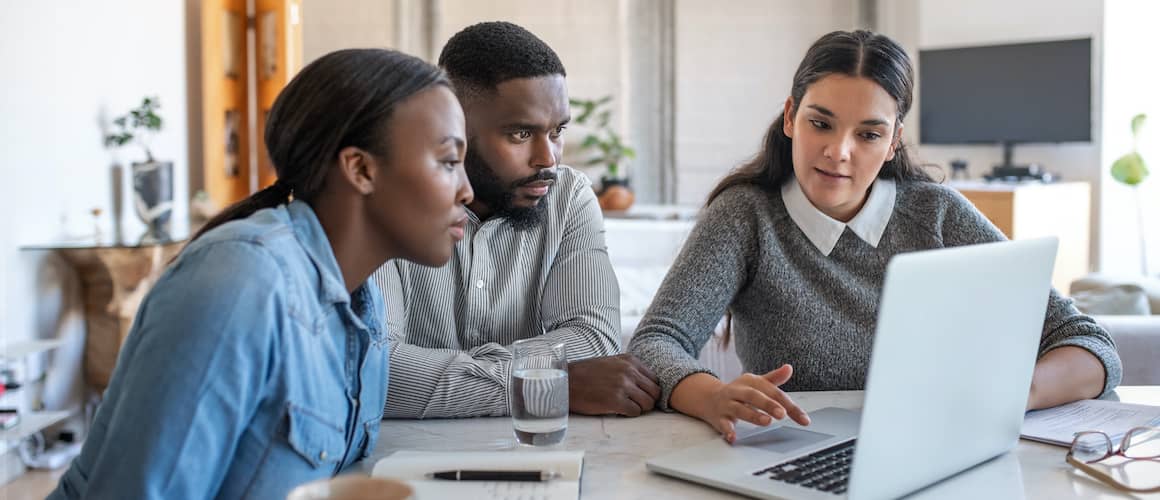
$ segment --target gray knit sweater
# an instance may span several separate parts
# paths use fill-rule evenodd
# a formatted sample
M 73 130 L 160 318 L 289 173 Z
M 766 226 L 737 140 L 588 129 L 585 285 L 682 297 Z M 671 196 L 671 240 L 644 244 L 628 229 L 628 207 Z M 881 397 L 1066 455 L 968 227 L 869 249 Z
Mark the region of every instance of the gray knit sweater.
M 867 376 L 880 294 L 888 261 L 894 255 L 907 252 L 1004 240 L 1004 236 L 955 190 L 931 182 L 898 182 L 894 210 L 876 249 L 846 228 L 829 256 L 823 255 L 790 218 L 780 192 L 768 192 L 752 185 L 729 188 L 705 209 L 630 342 L 629 350 L 658 375 L 663 392 L 659 404 L 667 410 L 672 389 L 686 376 L 699 372 L 712 373 L 700 365 L 696 358 L 727 308 L 732 312 L 733 342 L 745 372 L 764 373 L 788 362 L 795 367 L 793 378 L 781 387 L 787 391 L 862 390 Z M 1105 392 L 1115 388 L 1121 377 L 1121 363 L 1109 333 L 1074 308 L 1071 301 L 1051 290 L 1039 353 L 1070 344 L 1090 351 L 1102 361 L 1106 371 Z

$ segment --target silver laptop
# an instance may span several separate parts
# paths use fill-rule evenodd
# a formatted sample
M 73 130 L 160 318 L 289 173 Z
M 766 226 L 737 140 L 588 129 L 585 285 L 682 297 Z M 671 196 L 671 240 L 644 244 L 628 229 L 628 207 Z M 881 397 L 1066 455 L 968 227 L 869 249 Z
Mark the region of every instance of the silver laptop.
M 810 412 L 811 425 L 802 427 L 787 419 L 767 427 L 740 426 L 734 446 L 719 439 L 646 461 L 648 470 L 759 498 L 876 499 L 902 497 L 1012 449 L 1019 436 L 1044 320 L 1057 244 L 1054 238 L 984 244 L 903 254 L 893 258 L 887 267 L 862 412 L 830 407 Z

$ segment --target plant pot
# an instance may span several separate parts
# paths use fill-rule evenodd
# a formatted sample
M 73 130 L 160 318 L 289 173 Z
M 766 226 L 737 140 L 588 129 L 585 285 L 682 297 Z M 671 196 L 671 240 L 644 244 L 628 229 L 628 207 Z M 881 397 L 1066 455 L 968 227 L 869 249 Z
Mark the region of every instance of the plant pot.
M 173 241 L 169 233 L 173 204 L 173 162 L 148 161 L 150 162 L 133 163 L 131 167 L 134 191 L 134 208 L 138 216 L 147 227 L 139 242 L 143 244 Z
M 619 178 L 601 177 L 601 189 L 598 195 L 598 201 L 601 208 L 607 211 L 624 211 L 631 207 L 634 201 L 635 197 L 629 185 L 628 179 L 624 178 Z

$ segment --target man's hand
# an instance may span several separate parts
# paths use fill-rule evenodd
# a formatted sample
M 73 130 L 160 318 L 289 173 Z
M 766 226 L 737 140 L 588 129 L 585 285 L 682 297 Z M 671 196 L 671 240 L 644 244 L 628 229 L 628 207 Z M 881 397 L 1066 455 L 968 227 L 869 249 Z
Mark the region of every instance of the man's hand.
M 638 416 L 652 409 L 662 390 L 657 384 L 655 375 L 634 356 L 630 354 L 586 359 L 570 363 L 568 367 L 570 406 L 572 412 L 588 415 L 604 415 L 613 414 L 633 417 Z

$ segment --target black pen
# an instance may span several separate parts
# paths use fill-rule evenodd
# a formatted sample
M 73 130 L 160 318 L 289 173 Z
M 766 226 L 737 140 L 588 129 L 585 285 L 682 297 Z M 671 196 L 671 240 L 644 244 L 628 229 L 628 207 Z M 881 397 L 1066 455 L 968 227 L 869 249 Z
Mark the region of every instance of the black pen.
M 454 470 L 430 473 L 429 477 L 435 479 L 465 481 L 545 481 L 560 477 L 560 473 L 548 471 L 509 471 L 467 470 Z

